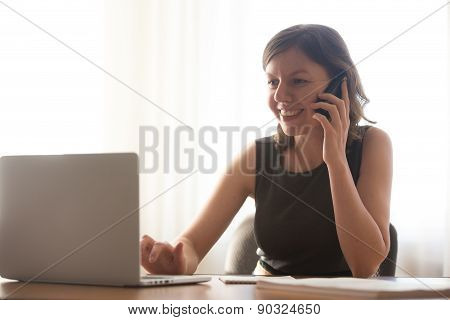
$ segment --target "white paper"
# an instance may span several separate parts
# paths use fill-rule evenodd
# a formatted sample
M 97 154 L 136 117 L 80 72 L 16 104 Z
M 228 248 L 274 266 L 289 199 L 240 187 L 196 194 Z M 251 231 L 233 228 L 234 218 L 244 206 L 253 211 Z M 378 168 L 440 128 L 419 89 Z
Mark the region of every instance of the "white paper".
M 441 290 L 450 290 L 450 279 L 442 278 L 419 279 L 411 278 L 394 278 L 391 280 L 386 280 L 374 278 L 368 279 L 346 277 L 341 278 L 315 278 L 293 279 L 260 279 L 257 284 L 267 288 L 271 284 L 279 286 L 294 287 L 308 287 L 320 289 L 333 289 L 370 292 L 398 292 L 424 290 L 426 291 Z
M 237 275 L 239 276 L 223 276 L 219 277 L 220 280 L 226 284 L 237 284 L 241 283 L 252 284 L 256 284 L 258 280 L 277 279 L 294 280 L 296 279 L 290 276 L 241 276 Z

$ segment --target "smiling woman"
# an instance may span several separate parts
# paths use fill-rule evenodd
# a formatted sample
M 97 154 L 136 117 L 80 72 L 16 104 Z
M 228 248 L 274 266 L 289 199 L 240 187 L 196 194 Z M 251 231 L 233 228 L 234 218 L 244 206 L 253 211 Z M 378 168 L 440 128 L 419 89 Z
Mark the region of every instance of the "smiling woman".
M 363 89 L 358 72 L 351 58 L 344 40 L 334 29 L 319 25 L 299 25 L 288 28 L 280 32 L 269 41 L 263 53 L 263 68 L 268 76 L 269 92 L 269 105 L 279 119 L 279 110 L 273 103 L 274 99 L 279 101 L 279 105 L 284 105 L 288 110 L 294 100 L 307 110 L 306 105 L 309 105 L 317 100 L 317 96 L 332 79 L 344 75 L 347 79 L 347 84 L 350 102 L 350 121 L 348 145 L 355 139 L 361 139 L 357 125 L 362 118 L 371 123 L 375 123 L 364 116 L 363 108 L 369 101 Z M 298 134 L 301 128 L 291 129 L 286 125 L 287 121 L 282 121 L 278 126 L 278 132 L 275 138 L 280 149 L 291 147 L 294 143 L 294 135 Z M 296 96 L 283 96 L 288 87 L 295 87 Z M 277 78 L 273 73 L 272 68 L 278 68 L 280 73 L 278 77 L 283 76 L 283 80 Z M 294 130 L 292 135 L 283 133 Z M 295 70 L 286 74 L 286 70 Z M 310 119 L 315 112 L 310 113 Z M 270 96 L 276 93 L 276 97 Z M 283 83 L 284 87 L 279 88 Z
M 256 205 L 255 232 L 260 259 L 254 273 L 264 270 L 263 274 L 290 274 L 308 276 L 352 275 L 356 277 L 368 277 L 374 275 L 389 251 L 389 205 L 392 175 L 392 152 L 389 136 L 381 129 L 356 126 L 362 115 L 362 107 L 357 101 L 364 96 L 356 69 L 344 68 L 353 66 L 344 43 L 335 30 L 319 25 L 298 25 L 282 31 L 270 41 L 264 55 L 264 64 L 268 77 L 268 105 L 277 117 L 283 134 L 292 138 L 294 143 L 284 151 L 276 147 L 276 136 L 269 136 L 255 141 L 234 160 L 214 191 L 212 196 L 195 220 L 172 244 L 155 240 L 147 235 L 143 237 L 141 245 L 142 266 L 150 273 L 194 273 L 200 262 L 225 230 L 246 199 L 253 196 Z M 347 77 L 340 85 L 342 96 L 338 97 L 330 93 L 323 93 L 325 87 L 335 74 L 345 72 Z M 318 56 L 310 56 L 310 52 L 301 49 L 308 37 L 319 44 L 315 52 Z M 319 107 L 329 113 L 331 121 L 315 112 Z M 298 167 L 307 169 L 299 172 Z M 316 102 L 318 96 L 323 102 Z
M 358 126 L 359 119 L 364 118 L 361 101 L 368 101 L 362 89 L 358 74 L 343 40 L 335 30 L 321 25 L 297 25 L 281 31 L 269 41 L 264 52 L 263 65 L 268 77 L 268 105 L 279 121 L 278 132 L 275 136 L 257 140 L 256 163 L 256 194 L 255 235 L 259 248 L 257 252 L 260 257 L 255 273 L 318 275 L 369 276 L 374 274 L 389 250 L 389 205 L 392 174 L 392 152 L 389 138 L 381 129 Z M 338 96 L 324 92 L 325 87 L 338 77 L 343 77 Z M 328 112 L 329 118 L 317 113 L 319 107 Z M 384 160 L 376 154 L 378 151 L 385 156 Z M 375 174 L 380 174 L 377 180 L 373 180 Z

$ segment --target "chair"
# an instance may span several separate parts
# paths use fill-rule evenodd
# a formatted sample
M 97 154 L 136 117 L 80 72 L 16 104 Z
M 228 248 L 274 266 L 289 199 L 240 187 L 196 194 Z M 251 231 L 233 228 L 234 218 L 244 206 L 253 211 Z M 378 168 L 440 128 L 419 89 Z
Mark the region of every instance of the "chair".
M 257 245 L 254 236 L 253 229 L 254 213 L 245 218 L 234 232 L 227 249 L 224 270 L 226 274 L 252 274 L 253 271 L 259 258 L 256 253 Z M 391 223 L 389 228 L 390 234 L 390 250 L 386 259 L 382 262 L 376 276 L 395 276 L 396 263 L 398 247 L 397 233 L 396 230 Z
M 390 241 L 390 248 L 387 257 L 381 264 L 378 271 L 378 276 L 395 276 L 398 247 L 398 237 L 397 232 L 395 228 L 392 224 L 389 225 Z

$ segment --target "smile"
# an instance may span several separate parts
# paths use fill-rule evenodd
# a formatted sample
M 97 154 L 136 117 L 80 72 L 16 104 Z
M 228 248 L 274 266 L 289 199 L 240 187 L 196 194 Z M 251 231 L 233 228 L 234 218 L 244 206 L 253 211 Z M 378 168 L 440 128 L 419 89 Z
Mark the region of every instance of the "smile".
M 304 112 L 304 109 L 298 109 L 300 110 L 290 111 L 279 110 L 279 115 L 280 115 L 282 120 L 284 121 L 288 121 L 296 119 L 296 118 Z

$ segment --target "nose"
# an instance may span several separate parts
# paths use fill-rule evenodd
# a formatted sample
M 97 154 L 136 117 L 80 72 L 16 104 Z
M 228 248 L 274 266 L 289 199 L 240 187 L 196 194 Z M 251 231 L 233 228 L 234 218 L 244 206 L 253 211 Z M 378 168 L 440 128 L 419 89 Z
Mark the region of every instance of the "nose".
M 280 83 L 277 88 L 274 95 L 274 100 L 279 103 L 283 103 L 290 102 L 292 101 L 292 97 L 288 87 L 285 84 L 281 83 Z

